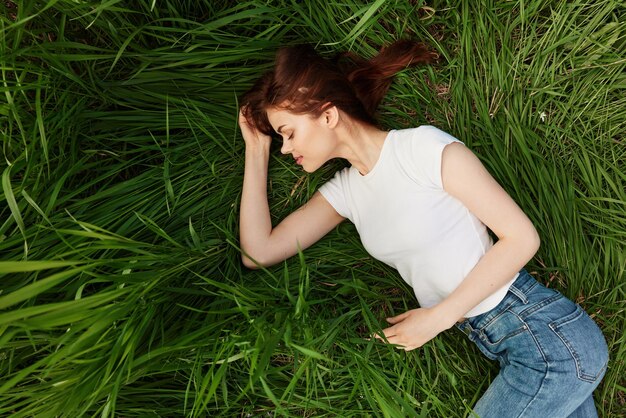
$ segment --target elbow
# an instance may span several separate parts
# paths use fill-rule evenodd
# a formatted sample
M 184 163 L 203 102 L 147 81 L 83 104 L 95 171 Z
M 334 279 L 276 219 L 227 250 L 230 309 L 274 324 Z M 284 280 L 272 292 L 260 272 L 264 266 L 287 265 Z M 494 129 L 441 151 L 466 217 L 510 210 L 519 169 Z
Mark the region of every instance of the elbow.
M 241 242 L 240 249 L 241 262 L 246 268 L 254 270 L 258 269 L 262 266 L 261 259 L 258 252 L 248 244 L 244 242 Z
M 251 269 L 256 269 L 260 268 L 258 266 L 253 260 L 246 256 L 242 254 L 241 257 L 242 263 L 246 268 Z
M 539 235 L 535 229 L 535 248 L 534 253 L 536 253 L 540 247 L 541 241 Z
M 519 257 L 524 259 L 524 263 L 530 261 L 536 254 L 540 247 L 541 241 L 537 230 L 533 227 L 518 231 L 516 234 L 510 235 L 507 239 L 511 247 Z
M 259 269 L 259 268 L 265 266 L 257 259 L 253 259 L 242 253 L 241 258 L 243 265 L 247 268 L 253 270 Z
M 530 258 L 534 257 L 540 247 L 541 241 L 540 237 L 536 229 L 533 227 L 527 238 L 528 246 L 530 253 Z

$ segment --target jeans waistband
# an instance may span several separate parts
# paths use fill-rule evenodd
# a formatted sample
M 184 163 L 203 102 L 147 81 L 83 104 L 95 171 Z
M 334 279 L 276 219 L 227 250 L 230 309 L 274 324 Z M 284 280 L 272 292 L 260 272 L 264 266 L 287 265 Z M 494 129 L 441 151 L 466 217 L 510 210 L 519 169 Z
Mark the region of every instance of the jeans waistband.
M 524 295 L 538 283 L 533 276 L 524 268 L 519 271 L 519 275 L 516 279 L 512 284 L 509 290 L 516 289 L 510 293 L 516 294 L 516 296 L 518 292 Z
M 511 295 L 525 304 L 528 302 L 527 293 L 538 283 L 533 276 L 529 274 L 523 267 L 519 272 L 518 276 L 510 286 L 507 293 L 501 302 L 497 306 L 486 312 L 476 316 L 466 319 L 461 322 L 456 324 L 456 326 L 473 340 L 474 338 L 475 324 L 479 324 L 481 322 L 488 316 L 493 316 L 501 309 L 504 304 L 509 303 Z

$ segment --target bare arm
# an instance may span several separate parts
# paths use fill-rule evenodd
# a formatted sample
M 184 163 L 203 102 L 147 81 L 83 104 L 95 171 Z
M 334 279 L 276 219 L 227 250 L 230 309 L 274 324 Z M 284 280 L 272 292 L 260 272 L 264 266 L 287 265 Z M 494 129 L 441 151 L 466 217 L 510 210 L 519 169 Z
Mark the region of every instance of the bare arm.
M 442 156 L 442 181 L 445 190 L 460 201 L 499 237 L 498 242 L 490 248 L 453 292 L 437 305 L 432 307 L 411 310 L 392 318 L 387 319 L 393 326 L 385 329 L 384 334 L 389 342 L 403 346 L 405 350 L 411 350 L 421 346 L 442 331 L 451 327 L 469 311 L 508 282 L 533 256 L 539 248 L 540 242 L 539 235 L 531 222 L 515 202 L 488 172 L 476 156 L 462 144 L 454 143 L 445 147 Z
M 458 199 L 488 227 L 498 236 L 498 240 L 480 260 L 456 289 L 443 301 L 436 308 L 450 327 L 462 316 L 508 282 L 536 253 L 540 245 L 540 239 L 538 233 L 530 220 L 516 203 L 488 172 L 476 156 L 461 143 L 445 146 L 442 158 L 442 178 L 445 190 Z
M 257 263 L 263 266 L 273 265 L 296 254 L 299 246 L 303 250 L 316 242 L 345 219 L 339 215 L 320 193 L 316 192 L 307 203 L 288 216 L 276 227 L 272 228 L 267 195 L 267 175 L 270 145 L 271 139 L 248 126 L 240 113 L 240 125 L 246 144 L 245 167 L 240 213 L 240 241 L 242 252 L 242 261 L 247 268 L 258 268 Z

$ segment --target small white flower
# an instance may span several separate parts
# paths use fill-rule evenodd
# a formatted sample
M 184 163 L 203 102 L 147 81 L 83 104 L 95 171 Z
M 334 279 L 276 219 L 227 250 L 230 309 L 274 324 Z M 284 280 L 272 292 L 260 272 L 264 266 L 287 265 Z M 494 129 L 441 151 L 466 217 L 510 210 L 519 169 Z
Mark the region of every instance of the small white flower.
M 539 113 L 539 116 L 542 122 L 545 122 L 545 120 L 547 116 L 547 114 L 543 111 Z

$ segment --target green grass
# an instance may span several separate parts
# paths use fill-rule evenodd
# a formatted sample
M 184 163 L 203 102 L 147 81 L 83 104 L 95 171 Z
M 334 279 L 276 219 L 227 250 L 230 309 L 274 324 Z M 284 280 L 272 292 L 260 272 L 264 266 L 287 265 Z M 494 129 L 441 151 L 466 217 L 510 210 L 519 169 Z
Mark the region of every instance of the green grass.
M 348 221 L 303 254 L 270 269 L 250 271 L 241 266 L 238 249 L 238 214 L 245 146 L 237 130 L 237 99 L 272 62 L 276 47 L 302 42 L 313 42 L 324 55 L 347 49 L 370 57 L 379 46 L 405 35 L 429 43 L 442 57 L 437 65 L 402 71 L 381 108 L 382 125 L 401 129 L 431 122 L 465 142 L 534 222 L 543 241 L 540 250 L 526 268 L 541 280 L 580 303 L 599 322 L 610 347 L 611 363 L 595 398 L 601 417 L 626 415 L 626 313 L 626 142 L 626 7 L 615 1 L 446 2 L 394 1 L 210 1 L 96 2 L 52 0 L 0 3 L 0 133 L 2 137 L 0 231 L 0 415 L 20 417 L 145 416 L 463 416 L 497 373 L 497 365 L 483 358 L 462 334 L 451 329 L 416 351 L 406 353 L 364 338 L 384 326 L 385 315 L 417 306 L 411 291 L 395 271 L 368 256 Z M 270 159 L 269 203 L 275 224 L 309 198 L 344 162 L 337 161 L 308 176 L 276 150 Z

